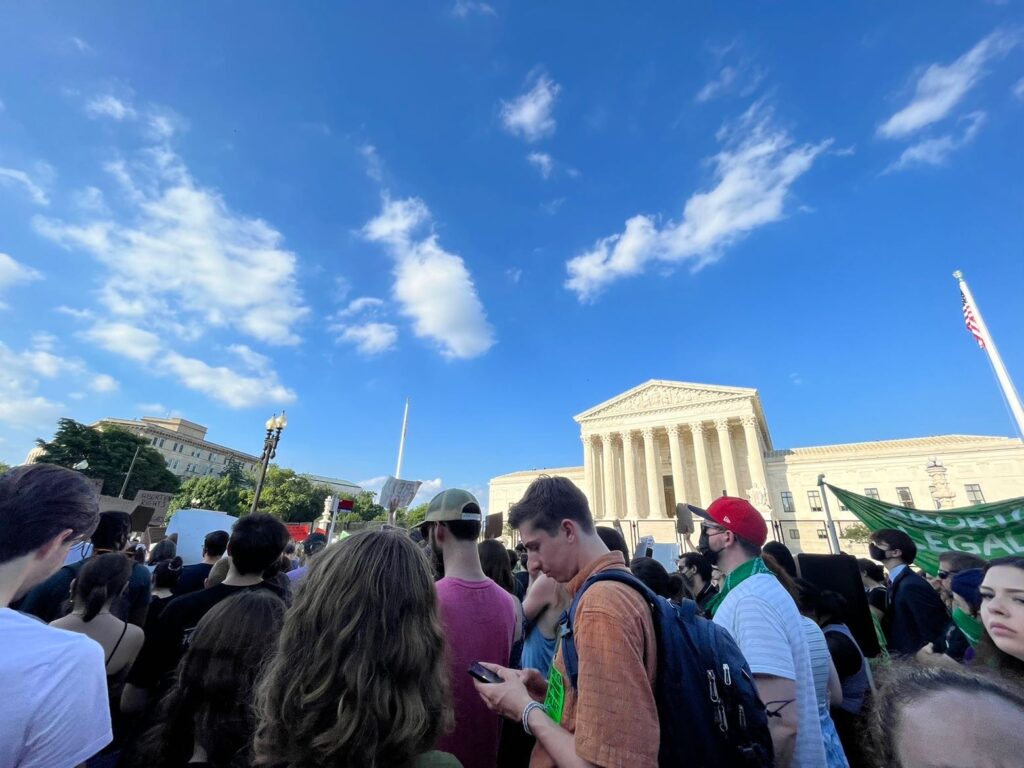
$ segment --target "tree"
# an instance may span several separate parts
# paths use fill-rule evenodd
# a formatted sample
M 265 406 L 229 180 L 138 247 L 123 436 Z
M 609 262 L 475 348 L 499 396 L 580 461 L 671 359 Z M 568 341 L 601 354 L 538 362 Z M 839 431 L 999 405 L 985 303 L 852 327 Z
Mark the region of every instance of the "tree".
M 240 516 L 249 510 L 243 503 L 244 484 L 235 482 L 233 477 L 226 473 L 219 476 L 195 477 L 183 482 L 178 492 L 172 500 L 169 507 L 171 513 L 179 509 L 192 508 L 206 509 L 224 512 L 234 516 Z
M 2 475 L 8 471 L 8 470 L 12 467 L 4 462 L 0 461 L 0 475 Z
M 359 515 L 360 519 L 367 522 L 382 519 L 386 520 L 387 516 L 387 512 L 385 508 L 375 502 L 376 493 L 371 491 L 364 491 L 354 497 L 350 495 L 344 495 L 341 497 L 354 501 L 354 506 L 353 513 Z
M 242 463 L 231 456 L 228 460 L 225 469 L 220 473 L 219 477 L 227 477 L 234 486 L 241 488 L 245 487 L 252 488 L 256 479 L 250 474 L 245 472 Z
M 312 522 L 323 513 L 325 499 L 331 492 L 331 487 L 312 483 L 308 478 L 300 476 L 293 470 L 281 468 L 273 464 L 268 467 L 261 493 L 257 511 L 271 514 L 286 522 Z M 242 489 L 241 497 L 246 513 L 251 507 L 254 489 Z
M 855 523 L 843 526 L 841 538 L 855 544 L 867 545 L 871 532 L 867 526 L 861 523 Z
M 37 440 L 37 444 L 45 450 L 36 461 L 72 468 L 84 461 L 88 466 L 81 470 L 85 476 L 103 480 L 102 494 L 118 496 L 138 448 L 138 454 L 125 491 L 125 498 L 132 499 L 140 489 L 174 493 L 179 489 L 179 480 L 167 467 L 162 454 L 150 447 L 148 440 L 116 426 L 90 427 L 70 419 L 59 419 L 57 431 L 52 441 Z
M 423 523 L 429 503 L 424 503 L 410 509 L 404 510 L 398 510 L 396 517 L 397 524 L 406 528 L 413 528 L 418 526 Z

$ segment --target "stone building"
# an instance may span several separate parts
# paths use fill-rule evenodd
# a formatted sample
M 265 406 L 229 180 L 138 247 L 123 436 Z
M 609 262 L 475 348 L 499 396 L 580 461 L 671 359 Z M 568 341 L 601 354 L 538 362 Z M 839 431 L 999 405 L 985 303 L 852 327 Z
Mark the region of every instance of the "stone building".
M 862 494 L 921 509 L 946 508 L 1024 496 L 1024 444 L 1018 438 L 952 435 L 778 450 L 774 446 L 756 389 L 652 380 L 577 415 L 583 449 L 583 466 L 514 472 L 490 480 L 489 511 L 504 512 L 521 497 L 527 485 L 540 474 L 565 475 L 585 492 L 598 522 L 619 521 L 630 528 L 634 537 L 647 534 L 666 542 L 676 541 L 674 518 L 676 503 L 687 502 L 703 507 L 722 494 L 749 498 L 766 518 L 775 537 L 799 552 L 828 552 L 823 503 L 816 477 L 824 472 L 828 483 Z M 828 501 L 841 536 L 856 520 L 830 493 Z M 841 542 L 849 552 L 861 550 Z

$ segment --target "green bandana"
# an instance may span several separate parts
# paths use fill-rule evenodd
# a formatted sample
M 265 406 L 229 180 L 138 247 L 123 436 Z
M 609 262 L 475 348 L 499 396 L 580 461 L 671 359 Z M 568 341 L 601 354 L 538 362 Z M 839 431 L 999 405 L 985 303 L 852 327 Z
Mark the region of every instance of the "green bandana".
M 955 606 L 952 612 L 952 618 L 958 629 L 962 632 L 969 642 L 972 647 L 976 647 L 982 635 L 982 624 L 980 620 L 963 611 L 959 606 Z
M 746 579 L 757 574 L 772 574 L 761 557 L 756 557 L 740 566 L 726 576 L 718 594 L 707 603 L 705 610 L 713 616 L 728 593 Z

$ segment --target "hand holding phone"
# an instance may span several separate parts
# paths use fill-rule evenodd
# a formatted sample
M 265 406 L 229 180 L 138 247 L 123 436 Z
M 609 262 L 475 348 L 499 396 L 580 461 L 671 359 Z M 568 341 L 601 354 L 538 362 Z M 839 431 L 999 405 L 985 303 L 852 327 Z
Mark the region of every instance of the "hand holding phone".
M 482 683 L 491 684 L 501 683 L 505 681 L 496 673 L 485 667 L 478 662 L 474 662 L 467 671 L 470 676 Z

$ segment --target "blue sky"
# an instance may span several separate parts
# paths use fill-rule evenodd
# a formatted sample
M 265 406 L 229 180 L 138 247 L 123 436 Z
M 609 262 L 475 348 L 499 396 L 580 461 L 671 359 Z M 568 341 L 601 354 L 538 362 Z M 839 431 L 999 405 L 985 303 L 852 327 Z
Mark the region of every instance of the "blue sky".
M 1012 427 L 986 361 L 964 328 L 952 270 L 963 268 L 1012 374 L 1024 379 L 1024 336 L 1020 316 L 1024 231 L 1024 18 L 1019 3 L 804 3 L 785 14 L 754 3 L 527 3 L 446 1 L 427 3 L 113 3 L 101 14 L 79 3 L 5 3 L 0 16 L 0 459 L 14 463 L 64 415 L 81 420 L 174 413 L 209 426 L 211 440 L 259 453 L 264 418 L 285 406 L 291 418 L 277 458 L 295 469 L 362 481 L 393 471 L 404 398 L 413 400 L 404 476 L 484 491 L 489 477 L 518 469 L 579 464 L 583 453 L 572 416 L 651 377 L 759 388 L 776 447 L 949 433 L 1012 434 Z

